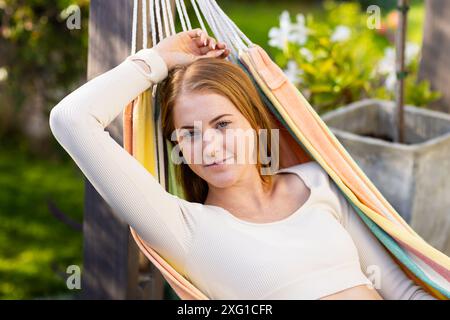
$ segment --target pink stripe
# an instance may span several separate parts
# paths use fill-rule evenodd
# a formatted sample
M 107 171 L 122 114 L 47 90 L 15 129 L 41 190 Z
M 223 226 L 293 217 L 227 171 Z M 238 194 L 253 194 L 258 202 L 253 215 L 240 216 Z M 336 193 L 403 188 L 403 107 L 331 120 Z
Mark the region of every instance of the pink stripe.
M 405 243 L 399 239 L 395 237 L 394 237 L 399 244 L 412 253 L 417 256 L 424 262 L 448 281 L 450 281 L 450 270 L 439 264 L 427 257 L 421 253 L 416 249 Z

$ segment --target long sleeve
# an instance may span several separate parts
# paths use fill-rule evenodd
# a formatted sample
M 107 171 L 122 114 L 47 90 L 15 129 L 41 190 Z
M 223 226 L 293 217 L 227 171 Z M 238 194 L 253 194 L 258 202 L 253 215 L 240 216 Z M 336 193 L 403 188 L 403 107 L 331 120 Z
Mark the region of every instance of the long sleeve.
M 150 48 L 139 51 L 135 56 L 130 56 L 117 66 L 89 81 L 62 99 L 51 111 L 49 121 L 51 130 L 56 139 L 71 157 L 87 178 L 112 209 L 116 215 L 136 230 L 141 237 L 181 272 L 193 232 L 193 223 L 185 201 L 167 192 L 145 168 L 103 129 L 120 114 L 128 103 L 153 84 L 167 76 L 167 68 L 160 56 Z M 146 73 L 133 59 L 137 57 L 145 61 L 150 67 L 152 73 Z
M 341 223 L 351 236 L 357 248 L 362 270 L 369 279 L 374 278 L 372 281 L 374 286 L 383 298 L 387 300 L 437 300 L 435 298 L 407 277 L 403 271 L 388 253 L 384 247 L 357 214 L 355 210 L 330 178 L 330 184 L 331 188 L 338 197 L 340 208 L 340 213 L 339 217 Z

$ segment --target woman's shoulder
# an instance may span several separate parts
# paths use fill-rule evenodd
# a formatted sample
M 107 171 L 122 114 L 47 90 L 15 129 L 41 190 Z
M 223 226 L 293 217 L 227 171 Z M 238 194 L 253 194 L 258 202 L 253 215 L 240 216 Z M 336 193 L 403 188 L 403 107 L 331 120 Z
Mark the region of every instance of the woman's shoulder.
M 278 172 L 294 172 L 300 175 L 309 187 L 317 187 L 325 184 L 329 186 L 329 177 L 327 172 L 322 167 L 320 164 L 313 160 L 308 162 L 298 164 L 278 170 Z

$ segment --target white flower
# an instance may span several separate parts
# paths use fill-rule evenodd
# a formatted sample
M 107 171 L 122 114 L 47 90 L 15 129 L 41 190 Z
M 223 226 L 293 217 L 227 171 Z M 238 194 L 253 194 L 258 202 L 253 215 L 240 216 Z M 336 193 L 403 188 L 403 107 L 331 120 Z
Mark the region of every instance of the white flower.
M 287 68 L 284 70 L 283 70 L 285 74 L 291 83 L 295 84 L 295 85 L 300 83 L 302 79 L 301 80 L 301 75 L 303 74 L 302 70 L 299 69 L 297 63 L 293 60 L 289 60 L 287 64 Z
M 299 53 L 307 60 L 305 61 L 312 62 L 314 59 L 314 57 L 311 51 L 308 49 L 304 47 L 303 47 L 299 49 Z
M 280 49 L 284 49 L 286 45 L 286 43 L 289 39 L 289 35 L 291 28 L 291 24 L 289 15 L 289 11 L 284 10 L 280 16 L 280 26 L 279 28 L 275 27 L 272 27 L 269 31 L 269 45 Z
M 296 19 L 296 24 L 292 25 L 291 28 L 290 40 L 291 40 L 301 45 L 305 44 L 308 38 L 308 33 L 309 31 L 305 24 L 305 18 L 303 14 L 297 14 Z
M 331 41 L 334 42 L 341 42 L 346 40 L 350 37 L 351 33 L 351 31 L 349 27 L 342 25 L 340 25 L 336 27 L 331 37 Z
M 302 45 L 307 41 L 308 30 L 305 25 L 305 17 L 301 14 L 297 14 L 297 20 L 295 24 L 291 23 L 290 15 L 288 11 L 284 10 L 281 14 L 279 19 L 280 23 L 280 27 L 272 27 L 269 31 L 269 45 L 280 49 L 284 49 L 286 47 L 286 43 L 289 41 L 295 42 Z
M 378 72 L 382 74 L 386 74 L 391 72 L 395 72 L 395 68 L 396 52 L 393 47 L 389 47 L 385 49 L 384 56 L 380 61 L 378 65 Z M 414 59 L 418 54 L 420 49 L 418 45 L 414 43 L 410 43 L 408 42 L 405 47 L 405 65 L 408 66 Z
M 395 49 L 391 47 L 385 48 L 384 56 L 379 62 L 377 68 L 378 72 L 383 75 L 387 75 L 384 84 L 388 91 L 392 91 L 395 89 L 396 77 L 395 60 L 396 56 L 395 53 Z
M 2 82 L 6 80 L 7 80 L 8 76 L 8 72 L 6 68 L 5 67 L 1 67 L 0 70 L 0 82 Z
M 384 84 L 387 90 L 392 92 L 395 90 L 395 86 L 397 82 L 396 73 L 389 73 L 385 80 Z
M 273 27 L 269 30 L 269 45 L 283 50 L 288 40 L 287 34 L 285 34 L 282 29 L 281 31 L 279 28 Z
M 408 65 L 411 63 L 418 54 L 420 50 L 420 46 L 415 43 L 408 42 L 407 44 L 406 42 L 405 53 L 405 64 Z
M 395 89 L 396 77 L 396 52 L 393 47 L 389 47 L 385 49 L 384 56 L 377 65 L 377 70 L 379 74 L 386 75 L 385 86 L 389 91 L 393 91 Z M 405 65 L 408 66 L 412 62 L 419 52 L 419 47 L 417 44 L 408 42 L 405 47 Z
M 393 72 L 395 72 L 395 57 L 396 57 L 395 53 L 395 49 L 391 47 L 387 47 L 384 52 L 384 56 L 379 62 L 377 68 L 379 73 L 382 74 L 387 74 Z
M 289 12 L 286 10 L 285 10 L 281 13 L 280 18 L 280 26 L 281 28 L 289 30 L 291 26 L 291 21 Z

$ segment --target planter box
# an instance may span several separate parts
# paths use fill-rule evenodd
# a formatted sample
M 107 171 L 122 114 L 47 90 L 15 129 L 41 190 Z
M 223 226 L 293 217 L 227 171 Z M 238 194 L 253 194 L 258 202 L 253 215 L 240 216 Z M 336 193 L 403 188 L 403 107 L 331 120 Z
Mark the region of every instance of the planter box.
M 394 137 L 395 106 L 393 102 L 378 100 L 363 100 L 337 109 L 320 116 L 349 153 L 373 183 L 403 218 L 410 224 L 412 228 L 430 244 L 450 256 L 450 114 L 438 112 L 412 106 L 406 106 L 404 110 L 405 134 L 405 144 L 394 143 L 387 140 Z

